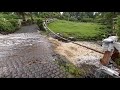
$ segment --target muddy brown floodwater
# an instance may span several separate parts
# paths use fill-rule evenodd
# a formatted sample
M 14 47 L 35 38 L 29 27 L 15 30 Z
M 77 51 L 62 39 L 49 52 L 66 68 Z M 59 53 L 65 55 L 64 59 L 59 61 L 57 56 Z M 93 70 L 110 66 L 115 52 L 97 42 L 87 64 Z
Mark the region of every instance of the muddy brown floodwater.
M 64 56 L 71 62 L 75 65 L 77 65 L 82 63 L 91 64 L 89 65 L 94 65 L 98 66 L 98 65 L 100 58 L 104 57 L 102 56 L 104 55 L 97 52 L 91 50 L 81 46 L 79 46 L 70 42 L 68 43 L 63 42 L 56 40 L 58 39 L 49 38 L 50 41 L 54 44 L 55 52 L 56 52 Z M 102 52 L 102 47 L 99 45 L 93 42 L 88 42 L 83 41 L 79 42 L 76 43 L 78 43 L 89 47 L 100 51 Z
M 76 66 L 80 68 L 80 70 L 84 71 L 82 70 L 84 70 L 85 73 L 83 77 L 88 78 L 107 78 L 112 77 L 107 74 L 102 72 L 100 69 L 102 66 L 100 62 L 100 60 L 103 56 L 104 55 L 97 52 L 91 50 L 81 46 L 79 46 L 70 42 L 67 43 L 59 41 L 56 39 L 50 37 L 49 39 L 51 43 L 52 42 L 54 47 L 54 51 L 59 54 L 63 56 L 72 63 Z M 102 52 L 102 47 L 99 45 L 93 42 L 79 41 L 81 42 L 76 42 L 82 45 L 87 46 L 94 49 L 98 50 Z

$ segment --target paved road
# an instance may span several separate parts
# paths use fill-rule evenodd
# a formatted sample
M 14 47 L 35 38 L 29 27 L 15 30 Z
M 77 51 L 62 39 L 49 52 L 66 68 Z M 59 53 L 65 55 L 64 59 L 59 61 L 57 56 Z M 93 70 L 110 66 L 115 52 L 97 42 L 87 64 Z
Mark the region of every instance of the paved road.
M 37 33 L 37 27 L 36 25 L 32 25 L 30 26 L 26 26 L 21 29 L 20 30 L 13 34 L 5 35 L 1 35 L 0 38 L 0 78 L 66 78 L 67 76 L 67 74 L 54 62 L 54 58 L 51 56 L 55 53 L 52 52 L 50 44 L 47 39 L 43 36 Z

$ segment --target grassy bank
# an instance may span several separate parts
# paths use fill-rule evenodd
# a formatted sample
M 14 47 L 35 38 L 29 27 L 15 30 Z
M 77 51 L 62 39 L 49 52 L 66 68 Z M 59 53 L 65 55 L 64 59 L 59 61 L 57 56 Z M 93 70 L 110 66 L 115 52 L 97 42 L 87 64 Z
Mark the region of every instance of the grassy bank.
M 81 22 L 83 23 L 75 22 L 68 21 L 62 20 L 58 20 L 54 21 L 55 22 L 49 24 L 48 27 L 55 32 L 58 33 L 62 34 L 64 37 L 71 37 L 71 36 L 75 38 L 77 40 L 100 40 L 105 37 L 105 35 L 108 33 L 104 30 L 105 26 L 97 24 L 98 23 L 85 23 Z

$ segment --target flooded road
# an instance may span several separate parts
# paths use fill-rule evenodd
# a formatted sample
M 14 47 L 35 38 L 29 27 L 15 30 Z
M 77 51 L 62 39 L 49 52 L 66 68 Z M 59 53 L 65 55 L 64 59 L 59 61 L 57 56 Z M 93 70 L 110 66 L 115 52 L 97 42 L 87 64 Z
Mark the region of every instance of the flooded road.
M 34 25 L 30 26 L 25 26 L 21 29 L 15 33 L 14 34 L 4 35 L 0 35 L 0 78 L 63 78 L 67 77 L 67 74 L 62 70 L 60 68 L 55 62 L 54 64 L 54 58 L 51 56 L 54 54 L 51 48 L 51 46 L 49 42 L 46 37 L 43 36 L 38 33 L 36 29 L 39 29 Z

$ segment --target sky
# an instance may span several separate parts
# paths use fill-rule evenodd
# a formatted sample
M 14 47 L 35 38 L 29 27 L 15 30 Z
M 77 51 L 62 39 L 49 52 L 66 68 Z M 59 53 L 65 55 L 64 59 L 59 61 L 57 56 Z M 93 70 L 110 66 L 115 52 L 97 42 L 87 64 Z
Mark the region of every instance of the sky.
M 64 12 L 60 12 L 62 16 L 63 13 Z M 95 15 L 95 13 L 98 13 L 96 12 L 92 13 Z
M 63 13 L 64 12 L 60 12 L 62 16 Z

